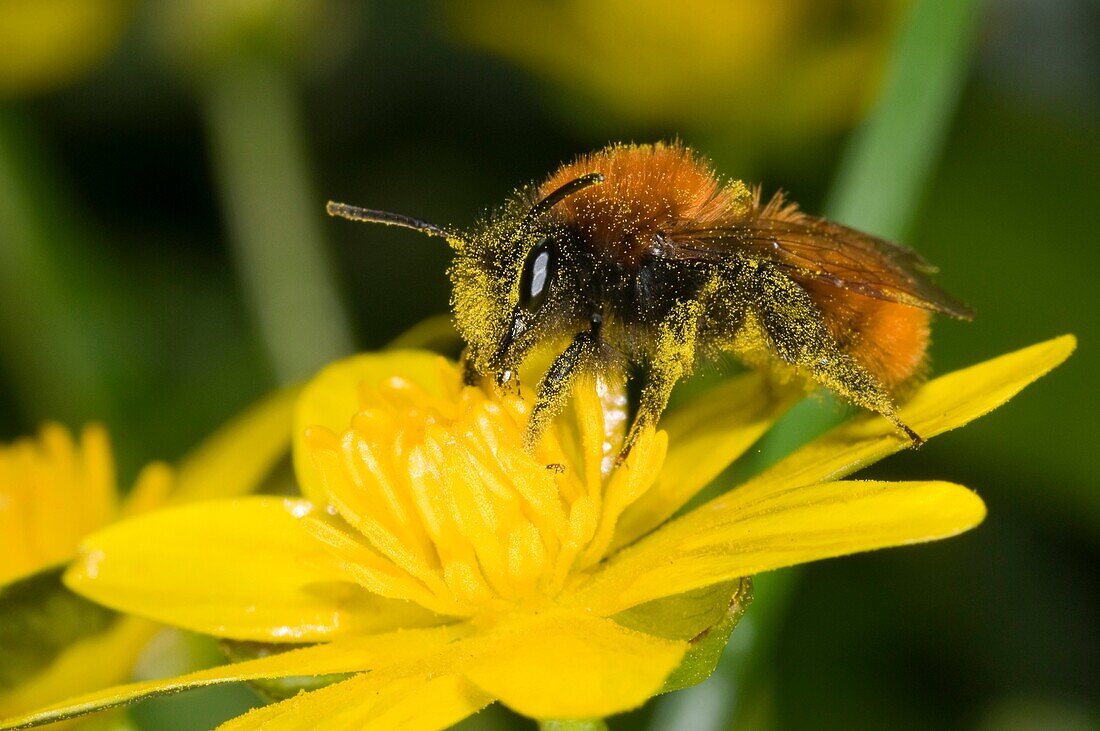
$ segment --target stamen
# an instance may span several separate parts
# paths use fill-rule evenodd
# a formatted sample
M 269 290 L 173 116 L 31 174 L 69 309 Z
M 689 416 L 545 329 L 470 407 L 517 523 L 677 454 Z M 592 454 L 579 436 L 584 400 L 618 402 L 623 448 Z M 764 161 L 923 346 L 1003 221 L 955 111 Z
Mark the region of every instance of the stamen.
M 570 408 L 540 440 L 534 458 L 524 447 L 525 426 L 530 410 L 522 394 L 492 398 L 479 388 L 458 386 L 453 372 L 441 376 L 441 390 L 435 394 L 401 378 L 359 388 L 363 408 L 343 438 L 311 439 L 312 458 L 335 508 L 354 525 L 362 542 L 328 534 L 327 541 L 349 565 L 362 560 L 354 575 L 372 591 L 408 599 L 437 612 L 467 616 L 486 609 L 503 611 L 517 604 L 550 602 L 575 578 L 603 560 L 622 512 L 650 487 L 664 456 L 664 439 L 643 433 L 624 468 L 605 471 L 609 443 L 616 454 L 622 430 L 612 389 L 590 380 L 579 385 Z

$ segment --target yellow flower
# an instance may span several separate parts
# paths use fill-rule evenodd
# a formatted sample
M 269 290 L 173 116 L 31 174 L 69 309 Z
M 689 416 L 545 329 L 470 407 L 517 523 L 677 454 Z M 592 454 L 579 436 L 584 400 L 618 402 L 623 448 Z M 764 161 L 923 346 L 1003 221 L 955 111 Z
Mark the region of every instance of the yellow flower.
M 13 715 L 61 698 L 126 681 L 141 649 L 160 627 L 145 619 L 119 616 L 68 592 L 60 583 L 60 570 L 76 555 L 78 546 L 88 535 L 116 521 L 168 504 L 218 496 L 227 497 L 251 491 L 286 451 L 290 440 L 290 411 L 295 392 L 287 391 L 269 397 L 203 444 L 175 470 L 160 462 L 145 467 L 125 499 L 120 498 L 107 431 L 99 425 L 86 426 L 77 442 L 66 428 L 55 424 L 44 425 L 37 439 L 25 439 L 0 448 L 0 617 L 0 716 Z
M 532 456 L 520 447 L 529 400 L 512 396 L 493 398 L 462 384 L 456 367 L 426 353 L 400 352 L 351 358 L 326 368 L 304 391 L 296 407 L 295 458 L 304 499 L 254 497 L 177 507 L 115 525 L 89 538 L 65 580 L 77 592 L 115 608 L 229 639 L 312 644 L 219 668 L 97 692 L 0 724 L 0 729 L 22 728 L 162 693 L 234 681 L 346 673 L 351 677 L 227 721 L 223 729 L 357 728 L 445 728 L 495 700 L 536 719 L 601 717 L 637 706 L 662 689 L 686 684 L 670 675 L 698 648 L 688 640 L 715 624 L 731 600 L 742 602 L 738 579 L 758 572 L 832 556 L 953 536 L 978 524 L 986 514 L 982 501 L 968 489 L 944 482 L 845 482 L 844 476 L 907 445 L 884 420 L 863 416 L 833 430 L 748 482 L 678 518 L 670 517 L 756 440 L 785 408 L 753 373 L 733 379 L 664 419 L 664 431 L 646 433 L 620 468 L 611 458 L 621 405 L 590 383 L 579 387 L 570 412 L 558 420 Z M 1075 342 L 1067 335 L 931 381 L 901 410 L 900 417 L 928 438 L 992 410 L 1070 355 Z
M 464 0 L 444 5 L 450 26 L 465 42 L 511 61 L 567 91 L 564 103 L 578 120 L 589 123 L 602 117 L 593 109 L 609 112 L 614 119 L 676 129 L 732 128 L 756 141 L 773 138 L 790 141 L 831 134 L 856 122 L 874 91 L 892 34 L 907 4 L 898 0 L 859 0 L 840 3 L 817 0 L 774 0 L 765 3 L 724 0 L 682 0 L 674 4 L 657 0 L 568 0 L 551 4 L 537 0 Z
M 99 426 L 85 427 L 78 445 L 68 430 L 56 423 L 42 427 L 38 440 L 26 439 L 0 447 L 0 531 L 5 549 L 0 555 L 0 585 L 5 585 L 47 567 L 64 563 L 74 556 L 80 540 L 108 522 L 118 510 L 113 461 L 106 430 Z M 135 491 L 142 492 L 161 481 L 162 469 L 154 466 L 144 471 Z
M 118 45 L 129 23 L 134 3 L 130 0 L 4 0 L 0 5 L 0 96 L 50 90 L 72 81 L 101 63 Z

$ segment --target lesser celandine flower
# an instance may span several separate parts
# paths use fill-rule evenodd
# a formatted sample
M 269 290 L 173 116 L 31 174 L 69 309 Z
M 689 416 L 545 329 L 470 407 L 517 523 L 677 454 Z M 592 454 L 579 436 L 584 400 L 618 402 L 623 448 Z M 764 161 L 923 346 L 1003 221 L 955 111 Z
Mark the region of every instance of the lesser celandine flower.
M 117 47 L 129 23 L 134 3 L 130 0 L 4 0 L 0 5 L 0 96 L 47 91 L 73 81 L 99 64 Z
M 893 33 L 907 4 L 898 0 L 774 0 L 765 3 L 730 0 L 682 0 L 674 4 L 657 0 L 566 0 L 552 4 L 535 0 L 462 0 L 443 5 L 449 24 L 465 42 L 511 61 L 569 92 L 563 95 L 578 121 L 592 124 L 608 115 L 592 112 L 593 106 L 610 114 L 617 129 L 622 121 L 683 129 L 733 126 L 755 146 L 771 140 L 790 142 L 842 130 L 858 119 L 873 91 Z M 783 79 L 784 94 L 774 94 L 775 80 Z
M 97 425 L 85 427 L 78 440 L 60 424 L 46 424 L 37 437 L 0 446 L 0 716 L 13 715 L 61 698 L 127 680 L 141 649 L 160 627 L 151 621 L 119 615 L 68 592 L 60 583 L 61 570 L 76 554 L 78 545 L 88 535 L 120 519 L 137 515 L 166 504 L 242 494 L 252 490 L 286 451 L 290 438 L 290 410 L 294 393 L 289 391 L 277 394 L 248 411 L 198 448 L 175 469 L 158 462 L 146 467 L 124 499 L 118 490 L 113 458 L 106 429 Z
M 604 458 L 617 448 L 607 438 L 618 412 L 592 383 L 579 385 L 569 413 L 559 419 L 531 455 L 521 447 L 529 400 L 462 386 L 457 367 L 427 353 L 398 352 L 352 358 L 327 368 L 305 389 L 296 408 L 295 458 L 304 499 L 254 497 L 185 506 L 137 518 L 101 531 L 87 541 L 65 580 L 72 589 L 109 606 L 226 638 L 307 646 L 189 675 L 114 688 L 7 721 L 0 728 L 20 728 L 166 692 L 232 681 L 343 673 L 347 678 L 230 720 L 223 729 L 444 728 L 496 700 L 528 716 L 543 719 L 600 717 L 635 707 L 660 691 L 685 685 L 684 666 L 699 662 L 697 635 L 714 632 L 731 605 L 745 602 L 741 576 L 811 560 L 956 535 L 981 522 L 986 509 L 975 493 L 951 483 L 843 481 L 850 472 L 907 446 L 884 419 L 862 416 L 829 432 L 755 478 L 677 519 L 669 517 L 754 441 L 785 407 L 752 373 L 730 381 L 663 419 L 664 431 L 645 433 L 621 467 Z M 900 411 L 900 417 L 927 438 L 967 422 L 997 406 L 1069 356 L 1074 340 L 1066 336 L 933 380 Z

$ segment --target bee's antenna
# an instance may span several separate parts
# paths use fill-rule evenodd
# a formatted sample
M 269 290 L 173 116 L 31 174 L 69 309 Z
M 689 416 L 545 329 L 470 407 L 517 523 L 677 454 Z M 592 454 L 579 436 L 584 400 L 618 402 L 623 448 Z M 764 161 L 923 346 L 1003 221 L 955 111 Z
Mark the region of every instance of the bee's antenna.
M 528 224 L 566 198 L 586 188 L 604 182 L 603 174 L 596 172 L 581 176 L 561 186 L 536 203 L 525 216 L 524 223 Z
M 402 227 L 445 239 L 453 246 L 457 246 L 462 242 L 455 235 L 448 232 L 439 226 L 404 215 L 363 208 L 343 203 L 329 201 L 326 206 L 327 214 L 354 221 L 376 223 L 385 225 Z

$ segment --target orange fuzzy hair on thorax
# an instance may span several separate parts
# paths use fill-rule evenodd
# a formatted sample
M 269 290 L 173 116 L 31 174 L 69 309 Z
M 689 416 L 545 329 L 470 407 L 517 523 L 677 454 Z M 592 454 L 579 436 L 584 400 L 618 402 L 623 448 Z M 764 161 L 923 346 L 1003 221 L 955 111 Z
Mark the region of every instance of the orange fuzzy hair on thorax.
M 557 204 L 553 212 L 561 222 L 580 231 L 597 251 L 602 250 L 619 261 L 632 261 L 656 234 L 704 227 L 745 217 L 752 209 L 752 193 L 740 180 L 723 185 L 708 162 L 679 143 L 657 143 L 650 145 L 616 145 L 582 156 L 558 169 L 537 190 L 538 197 L 544 197 L 572 180 L 591 173 L 601 173 L 605 178 L 601 184 L 588 187 Z
M 762 200 L 760 188 L 750 189 L 743 181 L 722 182 L 707 160 L 678 142 L 641 145 L 615 145 L 577 158 L 554 172 L 535 192 L 541 199 L 574 179 L 593 173 L 601 173 L 605 181 L 577 192 L 556 205 L 553 213 L 559 221 L 579 232 L 595 252 L 618 263 L 636 262 L 651 247 L 655 235 L 734 225 L 751 219 L 793 222 L 813 221 L 780 192 L 766 202 Z M 868 297 L 811 278 L 798 281 L 810 293 L 834 339 L 888 388 L 895 389 L 921 373 L 928 344 L 930 313 L 924 309 Z

